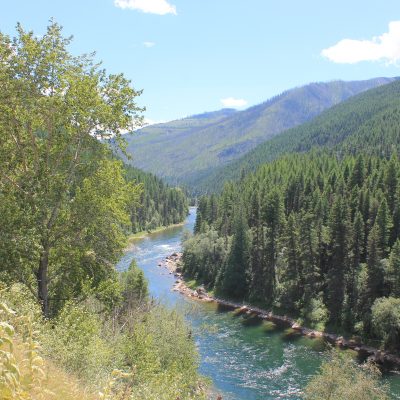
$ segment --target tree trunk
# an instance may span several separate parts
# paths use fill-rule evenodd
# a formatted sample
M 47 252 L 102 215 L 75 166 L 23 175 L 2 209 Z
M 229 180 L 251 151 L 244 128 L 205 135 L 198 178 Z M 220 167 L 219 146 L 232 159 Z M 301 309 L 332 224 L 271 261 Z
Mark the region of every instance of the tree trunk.
M 48 290 L 48 273 L 49 251 L 49 246 L 45 245 L 41 254 L 39 262 L 39 267 L 37 272 L 38 292 L 38 298 L 41 304 L 44 317 L 49 317 Z

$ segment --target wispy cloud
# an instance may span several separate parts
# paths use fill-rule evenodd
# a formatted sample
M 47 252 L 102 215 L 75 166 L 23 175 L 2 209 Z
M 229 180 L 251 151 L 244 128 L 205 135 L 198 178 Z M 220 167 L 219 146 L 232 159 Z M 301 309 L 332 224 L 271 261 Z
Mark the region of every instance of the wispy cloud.
M 144 41 L 146 42 L 143 42 L 143 46 L 147 48 L 150 48 L 155 46 L 155 42 L 148 41 Z
M 153 120 L 149 118 L 146 118 L 145 117 L 143 126 L 148 126 L 152 125 L 159 124 L 167 122 L 166 120 Z
M 137 10 L 141 11 L 145 13 L 149 13 L 161 15 L 172 14 L 177 15 L 176 6 L 169 4 L 167 0 L 114 0 L 114 5 L 120 8 L 125 9 L 130 9 Z
M 238 108 L 243 107 L 247 105 L 247 101 L 243 99 L 239 99 L 231 97 L 227 98 L 225 98 L 220 100 L 222 104 L 224 107 L 233 108 Z
M 363 40 L 343 39 L 333 46 L 326 49 L 322 50 L 321 55 L 336 63 L 345 63 L 352 64 L 364 61 L 383 61 L 389 64 L 396 64 L 400 59 L 400 21 L 393 21 L 389 23 L 389 31 L 379 36 L 374 37 L 370 40 Z

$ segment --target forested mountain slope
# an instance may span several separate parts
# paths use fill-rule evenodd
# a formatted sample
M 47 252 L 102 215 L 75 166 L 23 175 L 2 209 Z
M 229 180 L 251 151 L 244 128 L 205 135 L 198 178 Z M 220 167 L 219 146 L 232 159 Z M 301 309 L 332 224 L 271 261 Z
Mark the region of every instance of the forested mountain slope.
M 133 156 L 134 165 L 163 177 L 172 182 L 183 182 L 191 186 L 202 176 L 206 176 L 215 168 L 238 158 L 263 142 L 290 128 L 310 120 L 325 110 L 363 91 L 391 82 L 394 78 L 378 78 L 365 81 L 314 83 L 289 90 L 261 104 L 239 112 L 229 109 L 195 116 L 172 122 L 147 127 L 127 136 L 128 150 Z
M 242 175 L 257 168 L 260 164 L 271 161 L 286 153 L 301 152 L 307 151 L 314 147 L 331 149 L 331 151 L 354 154 L 358 151 L 379 155 L 389 155 L 393 150 L 398 151 L 400 143 L 400 81 L 396 80 L 390 84 L 379 87 L 358 95 L 326 111 L 311 121 L 295 128 L 289 130 L 272 139 L 261 144 L 241 158 L 230 163 L 193 182 L 193 186 L 200 192 L 210 192 L 221 189 L 225 181 L 237 179 Z
M 388 159 L 370 155 L 340 156 L 314 151 L 308 154 L 290 154 L 262 166 L 256 173 L 248 175 L 237 184 L 228 183 L 219 196 L 204 197 L 200 200 L 195 229 L 196 235 L 184 243 L 184 271 L 188 277 L 195 278 L 216 291 L 219 296 L 248 301 L 273 309 L 278 313 L 291 315 L 308 325 L 320 329 L 339 330 L 381 340 L 389 350 L 400 351 L 400 336 L 398 328 L 400 297 L 400 163 L 396 153 Z
M 165 226 L 182 222 L 186 217 L 188 213 L 188 200 L 184 192 L 179 188 L 173 188 L 166 184 L 159 178 L 152 174 L 131 166 L 125 164 L 125 176 L 128 181 L 134 181 L 142 185 L 142 189 L 140 201 L 137 205 L 132 205 L 130 210 L 131 226 L 132 232 L 135 233 L 146 230 L 152 230 L 158 227 Z

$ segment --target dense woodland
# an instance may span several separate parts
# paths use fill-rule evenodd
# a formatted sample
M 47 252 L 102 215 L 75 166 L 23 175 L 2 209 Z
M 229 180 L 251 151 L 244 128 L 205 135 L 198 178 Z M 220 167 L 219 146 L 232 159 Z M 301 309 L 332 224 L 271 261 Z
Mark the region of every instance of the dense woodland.
M 195 277 L 224 296 L 239 300 L 248 300 L 255 304 L 273 308 L 279 312 L 293 315 L 305 323 L 322 329 L 326 327 L 382 340 L 390 350 L 400 351 L 400 185 L 400 162 L 396 154 L 387 159 L 364 155 L 340 157 L 315 151 L 308 154 L 289 155 L 269 164 L 265 164 L 255 173 L 249 175 L 236 184 L 228 183 L 220 195 L 200 198 L 194 236 L 184 243 L 184 266 L 186 274 Z
M 304 124 L 336 104 L 340 103 L 351 97 L 369 89 L 391 82 L 395 78 L 375 78 L 370 80 L 356 81 L 336 81 L 312 83 L 286 91 L 262 103 L 240 111 L 225 109 L 214 112 L 191 116 L 180 120 L 148 126 L 128 137 L 128 150 L 133 154 L 132 163 L 136 166 L 152 172 L 174 184 L 178 183 L 186 185 L 189 191 L 194 194 L 202 193 L 206 190 L 222 189 L 221 181 L 232 178 L 237 168 L 230 169 L 229 165 L 242 157 L 258 145 L 281 135 L 285 130 Z M 213 182 L 213 186 L 206 184 L 222 167 L 228 165 Z
M 131 229 L 133 233 L 144 231 L 150 231 L 158 227 L 181 223 L 186 217 L 188 213 L 188 201 L 184 192 L 179 188 L 171 188 L 160 179 L 154 175 L 125 164 L 125 177 L 128 181 L 132 181 L 142 184 L 143 189 L 138 203 L 132 203 L 130 210 Z
M 363 92 L 325 111 L 311 121 L 289 130 L 261 144 L 240 158 L 224 166 L 216 168 L 207 175 L 195 181 L 197 193 L 210 193 L 222 190 L 224 182 L 240 179 L 241 176 L 254 171 L 263 163 L 270 162 L 286 154 L 293 153 L 306 152 L 314 148 L 329 150 L 332 155 L 340 155 L 364 153 L 378 156 L 390 157 L 393 152 L 399 152 L 400 140 L 399 130 L 400 118 L 400 80 Z

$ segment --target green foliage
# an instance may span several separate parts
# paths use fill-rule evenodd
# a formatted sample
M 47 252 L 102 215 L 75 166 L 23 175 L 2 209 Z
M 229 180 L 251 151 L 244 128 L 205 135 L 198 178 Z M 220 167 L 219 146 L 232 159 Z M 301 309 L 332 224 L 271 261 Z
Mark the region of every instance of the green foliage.
M 17 37 L 13 39 L 0 33 L 0 56 L 3 61 L 0 66 L 0 131 L 3 139 L 0 154 L 0 211 L 5 217 L 1 232 L 0 251 L 3 261 L 0 266 L 2 275 L 11 280 L 23 282 L 36 291 L 46 315 L 50 314 L 50 308 L 57 309 L 59 299 L 78 297 L 85 281 L 91 277 L 94 287 L 112 274 L 112 266 L 121 254 L 125 239 L 124 232 L 128 223 L 128 204 L 140 195 L 140 187 L 126 183 L 123 177 L 122 163 L 111 159 L 109 150 L 95 139 L 115 136 L 115 141 L 123 146 L 120 132 L 139 122 L 141 109 L 135 104 L 135 98 L 141 93 L 134 90 L 124 75 L 107 75 L 89 55 L 76 57 L 69 53 L 70 38 L 63 37 L 61 27 L 52 21 L 43 36 L 37 36 L 17 25 Z M 49 299 L 56 297 L 54 307 Z
M 219 237 L 217 232 L 213 229 L 195 236 L 189 236 L 183 243 L 184 252 L 183 255 L 184 273 L 195 278 L 209 286 L 213 286 L 217 284 L 217 280 L 223 278 L 218 273 L 218 271 L 222 271 L 227 259 L 229 245 L 227 245 L 224 239 Z
M 342 103 L 332 107 L 310 121 L 299 126 L 285 131 L 273 138 L 265 141 L 236 160 L 212 169 L 192 183 L 200 193 L 220 191 L 224 183 L 230 180 L 239 180 L 243 170 L 247 173 L 254 171 L 263 163 L 270 162 L 279 158 L 286 154 L 303 153 L 313 150 L 328 151 L 333 155 L 345 156 L 357 154 L 361 151 L 365 154 L 388 157 L 394 152 L 399 154 L 398 150 L 400 142 L 398 127 L 400 122 L 399 101 L 400 82 L 396 79 L 394 82 L 372 89 L 357 95 Z M 363 169 L 368 165 L 362 162 L 351 174 L 352 185 L 360 183 L 367 171 Z M 386 177 L 387 183 L 391 182 L 396 184 L 389 173 Z M 388 203 L 393 207 L 393 190 Z
M 58 365 L 62 366 L 88 382 L 95 381 L 104 382 L 112 370 L 116 362 L 118 362 L 118 353 L 114 351 L 112 344 L 107 338 L 102 336 L 102 323 L 101 318 L 87 309 L 82 305 L 76 305 L 69 302 L 62 310 L 56 320 L 51 321 L 53 328 L 48 328 L 44 335 L 44 346 L 48 355 L 52 357 Z
M 367 400 L 365 399 L 384 400 L 389 399 L 388 390 L 386 386 L 382 385 L 379 381 L 380 374 L 376 367 L 366 364 L 359 366 L 355 362 L 345 355 L 338 352 L 333 352 L 330 360 L 323 363 L 319 374 L 313 377 L 305 388 L 303 399 L 308 400 L 335 399 L 336 400 Z
M 371 307 L 375 300 L 383 296 L 397 296 L 399 276 L 399 222 L 395 217 L 398 202 L 400 161 L 396 156 L 382 158 L 360 154 L 343 158 L 312 152 L 308 154 L 288 155 L 261 167 L 258 171 L 243 178 L 237 185 L 227 184 L 220 195 L 201 199 L 199 205 L 200 232 L 186 242 L 183 255 L 184 269 L 188 276 L 205 282 L 212 289 L 226 289 L 225 294 L 240 300 L 248 300 L 258 305 L 274 308 L 278 312 L 287 313 L 309 325 L 323 329 L 333 329 L 372 337 L 378 335 L 380 340 L 385 341 L 383 332 L 371 332 Z M 237 219 L 241 214 L 244 220 L 238 228 Z M 389 176 L 392 183 L 386 187 Z
M 387 297 L 389 298 L 382 298 L 376 299 L 372 307 L 372 323 L 374 331 L 381 337 L 383 337 L 385 343 L 385 347 L 391 350 L 398 350 L 400 346 L 400 298 Z
M 221 189 L 227 178 L 240 178 L 241 170 L 248 171 L 248 166 L 244 162 L 238 169 L 235 164 L 231 171 L 227 167 L 217 178 L 213 170 L 218 170 L 247 153 L 259 144 L 272 138 L 288 129 L 310 120 L 328 108 L 345 100 L 354 95 L 366 90 L 392 81 L 392 79 L 383 79 L 379 78 L 366 81 L 313 83 L 287 91 L 263 103 L 242 111 L 225 110 L 197 115 L 171 122 L 145 127 L 128 138 L 128 151 L 133 155 L 132 162 L 137 166 L 165 178 L 174 185 L 178 182 L 186 184 L 193 193 L 204 193 L 212 189 Z M 212 179 L 212 184 L 205 184 Z M 251 164 L 251 158 L 247 158 Z
M 118 275 L 114 267 L 125 246 L 128 232 L 149 224 L 153 227 L 182 221 L 187 211 L 187 200 L 182 191 L 165 186 L 159 179 L 124 165 L 103 141 L 111 138 L 118 151 L 124 151 L 124 141 L 120 133 L 140 123 L 142 110 L 134 101 L 139 94 L 123 75 L 107 75 L 90 55 L 76 57 L 69 53 L 70 38 L 63 37 L 61 27 L 52 21 L 45 34 L 39 37 L 17 25 L 17 37 L 12 39 L 0 32 L 0 132 L 3 138 L 0 153 L 0 211 L 2 218 L 0 233 L 0 277 L 8 286 L 0 285 L 0 397 L 10 399 L 46 398 L 48 392 L 40 390 L 39 348 L 44 361 L 52 366 L 49 380 L 53 379 L 54 370 L 61 370 L 74 381 L 75 376 L 93 391 L 103 390 L 100 397 L 117 399 L 142 398 L 138 393 L 148 393 L 150 398 L 161 398 L 157 382 L 162 382 L 167 398 L 196 399 L 204 398 L 197 369 L 198 363 L 196 349 L 184 321 L 179 315 L 149 302 L 147 283 L 142 273 L 133 262 L 127 272 Z M 68 392 L 53 394 L 59 398 L 71 398 L 72 386 Z M 14 351 L 17 347 L 22 353 L 21 364 Z M 165 377 L 173 384 L 168 392 Z M 135 351 L 147 356 L 133 358 Z
M 324 330 L 327 323 L 329 319 L 329 312 L 322 299 L 320 297 L 315 299 L 311 299 L 310 301 L 302 311 L 302 315 L 304 316 L 304 320 L 313 328 L 321 330 Z
M 138 268 L 134 259 L 130 265 L 127 271 L 121 272 L 120 277 L 120 283 L 122 290 L 122 295 L 124 304 L 131 307 L 135 304 L 139 304 L 147 300 L 148 296 L 148 286 L 143 271 Z
M 390 291 L 395 297 L 400 297 L 400 238 L 395 243 L 392 249 L 389 259 L 388 267 L 386 273 L 386 277 L 388 285 L 389 285 Z
M 242 300 L 248 295 L 248 286 L 247 277 L 249 244 L 247 234 L 247 228 L 245 220 L 241 210 L 238 210 L 234 224 L 233 237 L 231 246 L 226 261 L 226 265 L 223 272 L 220 289 L 226 296 Z
M 76 376 L 92 391 L 101 391 L 100 398 L 121 399 L 168 399 L 176 398 L 196 400 L 205 398 L 204 391 L 205 385 L 198 375 L 198 355 L 188 327 L 180 314 L 160 306 L 149 304 L 140 294 L 148 290 L 144 283 L 138 286 L 138 279 L 130 280 L 131 276 L 138 278 L 138 270 L 133 263 L 131 268 L 121 279 L 120 285 L 122 302 L 110 312 L 92 296 L 79 304 L 70 302 L 65 305 L 57 317 L 49 321 L 44 321 L 40 311 L 40 306 L 34 297 L 27 295 L 26 289 L 21 285 L 14 285 L 1 290 L 2 300 L 0 307 L 0 339 L 9 346 L 12 336 L 16 338 L 11 344 L 19 343 L 26 351 L 26 360 L 19 365 L 21 382 L 13 380 L 17 385 L 15 390 L 41 390 L 41 381 L 47 382 L 40 369 L 39 360 L 50 360 L 72 376 Z M 3 360 L 4 352 L 0 354 L 0 393 L 5 388 L 2 376 L 8 377 L 7 372 L 11 365 L 5 370 L 3 361 L 17 363 L 17 359 L 11 356 Z M 38 369 L 33 372 L 26 369 L 27 364 Z M 11 399 L 29 399 L 32 397 L 19 397 L 15 394 Z M 124 299 L 128 289 L 130 298 Z M 134 303 L 129 301 L 132 296 L 136 299 Z M 11 311 L 10 304 L 16 312 Z M 29 358 L 35 361 L 29 363 Z
M 143 190 L 139 201 L 129 203 L 129 207 L 131 230 L 134 233 L 153 230 L 161 226 L 168 226 L 174 224 L 181 223 L 186 217 L 188 213 L 188 201 L 184 192 L 178 187 L 174 188 L 167 185 L 160 179 L 154 175 L 140 170 L 129 165 L 124 165 L 126 181 L 142 184 Z
M 43 369 L 43 360 L 39 353 L 39 344 L 36 339 L 31 318 L 23 315 L 19 315 L 4 302 L 0 302 L 0 398 L 4 400 L 27 400 L 32 399 L 45 390 L 42 386 L 45 377 L 45 373 Z M 16 324 L 17 321 L 24 324 L 24 333 L 20 332 Z

